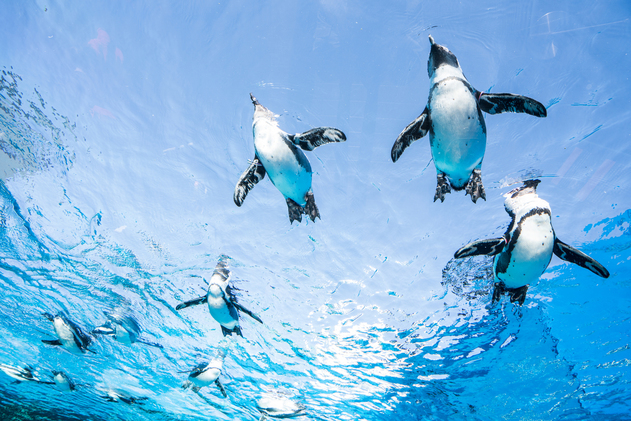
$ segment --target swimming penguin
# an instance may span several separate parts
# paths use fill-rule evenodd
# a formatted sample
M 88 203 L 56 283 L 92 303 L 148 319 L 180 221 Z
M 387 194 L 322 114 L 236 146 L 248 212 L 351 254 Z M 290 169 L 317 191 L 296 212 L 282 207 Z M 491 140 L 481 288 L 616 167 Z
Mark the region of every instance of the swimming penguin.
M 457 251 L 453 257 L 458 258 L 480 255 L 495 256 L 493 266 L 495 278 L 495 285 L 492 302 L 498 301 L 503 292 L 509 293 L 511 302 L 523 304 L 529 284 L 538 279 L 550 263 L 553 253 L 563 260 L 579 265 L 604 278 L 610 277 L 607 269 L 590 257 L 559 240 L 556 236 L 551 223 L 551 210 L 548 202 L 538 197 L 535 189 L 541 180 L 527 180 L 524 185 L 505 194 L 505 209 L 511 218 L 511 222 L 503 237 L 472 242 Z
M 56 384 L 61 391 L 66 392 L 75 390 L 77 385 L 73 382 L 71 378 L 66 375 L 63 371 L 52 371 L 53 375 L 54 384 Z
M 105 395 L 101 395 L 102 398 L 108 401 L 113 402 L 123 402 L 130 405 L 133 404 L 138 404 L 142 405 L 144 403 L 140 401 L 143 401 L 149 399 L 148 397 L 135 397 L 124 391 L 119 389 L 114 389 L 110 388 Z
M 70 352 L 79 353 L 84 353 L 87 351 L 94 352 L 88 348 L 92 340 L 90 336 L 84 333 L 81 328 L 63 314 L 57 314 L 55 317 L 48 313 L 43 313 L 44 316 L 53 323 L 57 336 L 60 338 L 56 340 L 42 340 L 42 342 L 51 345 L 62 346 Z
M 431 150 L 437 173 L 437 187 L 434 199 L 444 201 L 445 193 L 450 193 L 452 188 L 458 191 L 464 189 L 474 203 L 480 198 L 487 200 L 481 178 L 481 167 L 486 145 L 486 127 L 482 112 L 493 114 L 508 112 L 526 113 L 538 117 L 545 117 L 547 113 L 545 107 L 540 103 L 528 97 L 504 93 L 496 94 L 480 92 L 471 86 L 465 77 L 455 55 L 445 47 L 435 43 L 430 34 L 431 49 L 428 62 L 428 71 L 431 86 L 428 101 L 423 113 L 403 130 L 396 140 L 391 151 L 392 162 L 396 162 L 407 147 L 413 142 L 423 137 L 429 132 Z
M 159 348 L 163 348 L 163 346 L 157 343 L 145 340 L 139 337 L 141 330 L 139 323 L 130 315 L 122 315 L 117 313 L 109 314 L 106 313 L 108 319 L 105 324 L 94 329 L 91 333 L 94 334 L 111 336 L 116 340 L 126 345 L 130 345 L 136 342 Z
M 301 404 L 294 401 L 284 396 L 273 394 L 262 396 L 257 402 L 256 406 L 262 414 L 260 421 L 265 420 L 267 416 L 278 418 L 294 418 L 305 414 L 305 407 Z
M 39 378 L 35 377 L 33 369 L 29 366 L 23 367 L 15 367 L 4 364 L 0 364 L 0 370 L 15 380 L 13 383 L 19 383 L 25 381 L 30 381 L 38 383 L 47 384 L 54 384 L 56 383 L 40 380 Z
M 285 198 L 288 208 L 290 223 L 296 220 L 301 223 L 303 212 L 314 222 L 316 217 L 321 218 L 312 191 L 312 169 L 306 156 L 298 147 L 307 151 L 311 151 L 318 146 L 333 142 L 343 142 L 347 139 L 343 132 L 334 128 L 326 127 L 315 128 L 301 134 L 289 134 L 280 129 L 275 119 L 275 114 L 260 104 L 254 96 L 250 94 L 255 110 L 253 120 L 253 130 L 255 154 L 253 161 L 246 171 L 241 176 L 236 186 L 233 198 L 236 205 L 241 206 L 249 191 L 268 174 L 272 182 Z
M 180 310 L 195 305 L 207 303 L 211 315 L 221 326 L 222 332 L 224 336 L 235 334 L 243 337 L 239 323 L 239 311 L 248 315 L 260 323 L 263 323 L 259 316 L 258 316 L 238 303 L 236 298 L 232 292 L 232 287 L 229 285 L 228 280 L 230 273 L 224 260 L 220 260 L 217 264 L 209 283 L 208 291 L 206 295 L 177 305 L 176 310 Z
M 222 371 L 223 363 L 222 359 L 216 359 L 209 362 L 204 362 L 199 364 L 190 371 L 185 371 L 189 373 L 188 377 L 188 381 L 183 384 L 181 388 L 185 389 L 192 385 L 192 390 L 197 394 L 201 388 L 209 385 L 215 383 L 224 397 L 228 397 L 224 387 L 220 382 L 219 377 Z

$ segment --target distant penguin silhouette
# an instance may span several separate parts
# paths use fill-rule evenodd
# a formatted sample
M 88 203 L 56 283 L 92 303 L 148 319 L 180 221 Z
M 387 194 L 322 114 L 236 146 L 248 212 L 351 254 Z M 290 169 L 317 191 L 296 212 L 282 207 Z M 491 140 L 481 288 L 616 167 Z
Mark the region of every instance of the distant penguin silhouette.
M 67 350 L 74 353 L 85 353 L 86 351 L 95 352 L 87 348 L 92 340 L 90 336 L 84 333 L 82 329 L 65 315 L 60 313 L 54 316 L 48 313 L 43 313 L 44 316 L 53 323 L 55 331 L 59 339 L 55 340 L 42 340 L 42 342 L 50 345 L 61 346 Z
M 136 404 L 143 405 L 144 401 L 150 399 L 147 397 L 138 397 L 134 396 L 127 392 L 119 389 L 109 388 L 105 395 L 101 395 L 101 398 L 111 402 L 121 402 L 125 403 L 129 405 Z
M 222 258 L 217 264 L 209 283 L 208 290 L 206 295 L 177 305 L 176 310 L 180 310 L 195 305 L 207 303 L 210 314 L 221 326 L 222 332 L 224 336 L 235 334 L 243 337 L 239 322 L 239 311 L 248 315 L 260 323 L 264 322 L 255 314 L 238 303 L 236 298 L 228 281 L 230 273 L 224 260 Z
M 14 379 L 14 383 L 19 383 L 25 381 L 40 383 L 45 384 L 55 384 L 54 382 L 50 382 L 44 381 L 35 376 L 33 368 L 29 366 L 23 367 L 16 367 L 10 366 L 6 364 L 0 364 L 0 371 L 3 371 L 5 374 Z
M 72 391 L 76 390 L 77 385 L 74 382 L 65 372 L 61 371 L 52 371 L 53 375 L 54 384 L 56 384 L 59 389 L 64 392 Z
M 182 386 L 183 390 L 192 385 L 192 390 L 197 394 L 203 386 L 204 387 L 214 383 L 224 397 L 228 397 L 226 391 L 219 379 L 222 372 L 223 364 L 222 359 L 218 358 L 208 362 L 203 362 L 199 364 L 191 370 L 185 372 L 189 373 L 187 381 Z
M 308 159 L 301 150 L 312 151 L 315 147 L 332 142 L 343 142 L 347 139 L 343 132 L 333 128 L 325 127 L 315 128 L 301 134 L 289 134 L 280 129 L 275 118 L 275 114 L 260 104 L 254 96 L 250 94 L 255 110 L 253 120 L 253 130 L 255 154 L 253 161 L 246 171 L 241 176 L 236 186 L 233 199 L 237 206 L 241 206 L 249 191 L 268 174 L 275 187 L 282 193 L 286 200 L 288 208 L 290 223 L 296 220 L 301 223 L 303 212 L 314 222 L 316 217 L 320 218 L 319 210 L 316 205 L 312 189 L 312 170 Z
M 486 199 L 481 177 L 481 167 L 486 145 L 486 127 L 482 112 L 493 114 L 508 112 L 526 113 L 538 117 L 545 117 L 547 113 L 545 107 L 540 103 L 528 97 L 505 93 L 495 94 L 481 92 L 472 87 L 465 77 L 455 55 L 445 47 L 435 43 L 430 34 L 431 49 L 428 64 L 428 72 L 430 79 L 430 91 L 428 101 L 423 113 L 403 130 L 396 140 L 391 151 L 392 162 L 396 162 L 407 147 L 413 142 L 429 134 L 432 156 L 437 172 L 437 187 L 434 199 L 444 201 L 445 194 L 451 192 L 451 188 L 458 190 L 464 189 L 474 203 L 480 198 Z
M 267 417 L 280 418 L 294 418 L 305 414 L 305 406 L 293 400 L 288 397 L 277 394 L 268 394 L 261 397 L 255 404 L 261 413 L 260 421 L 264 421 Z
M 495 256 L 494 261 L 495 288 L 493 294 L 492 302 L 498 301 L 504 292 L 509 294 L 511 302 L 524 303 L 529 284 L 537 280 L 549 265 L 553 254 L 564 260 L 581 266 L 604 278 L 610 277 L 608 270 L 595 260 L 576 249 L 564 243 L 557 238 L 551 223 L 551 210 L 548 202 L 538 197 L 535 189 L 541 180 L 527 180 L 522 187 L 513 190 L 506 194 L 505 208 L 512 221 L 503 237 L 472 242 L 455 252 L 454 258 L 462 258 L 470 256 L 483 255 Z
M 132 316 L 115 313 L 109 314 L 106 313 L 108 319 L 105 324 L 96 328 L 92 332 L 92 334 L 110 336 L 119 342 L 128 345 L 132 344 L 136 342 L 159 348 L 164 348 L 160 344 L 140 338 L 141 329 L 139 324 Z

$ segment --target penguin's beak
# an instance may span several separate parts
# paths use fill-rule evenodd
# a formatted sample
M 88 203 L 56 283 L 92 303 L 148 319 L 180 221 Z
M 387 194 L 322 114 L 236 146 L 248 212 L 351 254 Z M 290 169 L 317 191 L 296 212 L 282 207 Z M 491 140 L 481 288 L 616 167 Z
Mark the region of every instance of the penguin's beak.
M 252 102 L 254 106 L 260 105 L 260 104 L 256 98 L 254 97 L 252 93 L 250 93 L 250 95 Z
M 432 36 L 431 35 L 430 33 L 429 38 L 430 44 L 433 45 L 435 44 L 435 42 Z

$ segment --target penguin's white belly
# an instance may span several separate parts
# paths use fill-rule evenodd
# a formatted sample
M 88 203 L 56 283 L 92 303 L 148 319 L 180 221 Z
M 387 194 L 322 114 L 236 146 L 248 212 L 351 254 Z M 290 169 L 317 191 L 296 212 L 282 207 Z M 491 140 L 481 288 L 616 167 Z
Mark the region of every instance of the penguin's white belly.
M 238 320 L 234 319 L 230 313 L 229 309 L 226 304 L 222 297 L 215 297 L 209 296 L 207 301 L 210 314 L 217 322 L 226 328 L 231 330 L 238 325 Z
M 24 377 L 22 377 L 20 372 L 16 368 L 3 365 L 0 368 L 4 373 L 13 378 L 19 381 L 25 381 Z
M 192 383 L 199 387 L 203 387 L 208 385 L 216 381 L 221 373 L 221 370 L 214 368 L 210 368 L 205 371 L 196 377 L 191 377 L 190 380 Z
M 481 163 L 485 152 L 486 138 L 484 122 L 480 120 L 476 100 L 467 86 L 458 80 L 451 79 L 438 82 L 431 95 L 429 106 L 433 130 L 430 140 L 432 154 L 437 170 L 444 172 L 449 176 L 452 186 L 459 188 L 467 184 L 472 171 Z
M 56 318 L 53 322 L 55 330 L 58 336 L 60 341 L 64 347 L 70 350 L 75 351 L 80 351 L 76 344 L 73 333 L 69 326 L 60 319 Z
M 54 377 L 54 381 L 59 388 L 64 392 L 71 391 L 71 388 L 69 383 L 65 377 L 60 374 L 56 374 Z
M 128 345 L 132 343 L 133 342 L 131 336 L 130 336 L 128 331 L 117 325 L 116 328 L 115 334 L 116 338 L 116 340 L 124 344 Z
M 254 141 L 256 152 L 272 182 L 283 195 L 290 198 L 303 207 L 306 203 L 305 196 L 311 188 L 312 178 L 311 171 L 301 165 L 294 152 L 283 138 L 279 128 L 269 124 L 258 123 L 255 129 L 255 141 Z M 299 155 L 302 151 L 296 150 Z
M 546 269 L 551 259 L 554 245 L 554 235 L 549 216 L 546 214 L 530 216 L 522 222 L 521 231 L 515 246 L 512 251 L 510 261 L 505 273 L 499 273 L 495 270 L 497 279 L 503 281 L 508 288 L 518 288 L 536 281 L 543 273 Z M 495 259 L 495 268 L 496 266 L 499 259 Z

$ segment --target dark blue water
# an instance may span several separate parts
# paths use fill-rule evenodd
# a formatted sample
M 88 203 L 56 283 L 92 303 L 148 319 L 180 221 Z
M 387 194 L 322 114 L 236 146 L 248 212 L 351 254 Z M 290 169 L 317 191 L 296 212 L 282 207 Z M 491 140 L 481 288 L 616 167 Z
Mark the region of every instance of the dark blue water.
M 179 2 L 96 2 L 81 4 L 7 2 L 0 17 L 0 364 L 32 368 L 39 379 L 51 382 L 53 370 L 63 370 L 80 386 L 71 393 L 37 382 L 19 382 L 0 372 L 0 419 L 260 419 L 257 401 L 264 396 L 288 398 L 306 409 L 299 419 L 548 420 L 630 419 L 629 279 L 631 203 L 630 155 L 631 85 L 628 80 L 631 11 L 626 3 L 437 3 L 321 2 L 317 3 Z M 486 117 L 488 140 L 482 174 L 488 198 L 475 204 L 461 192 L 452 192 L 443 203 L 432 203 L 436 180 L 427 138 L 416 141 L 394 165 L 389 150 L 400 131 L 424 110 L 429 85 L 426 69 L 430 34 L 456 54 L 470 83 L 480 91 L 513 92 L 536 98 L 548 108 L 546 120 L 513 113 Z M 600 261 L 612 274 L 607 280 L 555 258 L 520 308 L 507 300 L 491 305 L 492 273 L 490 258 L 452 259 L 455 250 L 472 240 L 502 236 L 510 220 L 503 208 L 503 194 L 531 176 L 542 180 L 537 193 L 550 203 L 556 236 Z M 232 203 L 233 187 L 253 157 L 251 92 L 277 115 L 281 129 L 297 134 L 318 126 L 335 126 L 346 133 L 346 143 L 325 145 L 307 154 L 313 168 L 313 189 L 322 220 L 289 224 L 285 201 L 267 178 L 256 185 L 241 208 Z M 146 339 L 164 346 L 125 345 L 106 337 L 95 338 L 89 353 L 75 354 L 40 341 L 55 339 L 53 325 L 41 314 L 64 312 L 88 332 L 116 311 L 136 318 Z M 261 316 L 264 325 L 243 316 L 243 338 L 224 336 L 204 305 L 176 312 L 178 303 L 203 295 L 217 260 L 226 255 L 241 304 Z M 225 399 L 213 384 L 196 393 L 181 388 L 191 367 L 222 355 Z M 139 399 L 107 400 L 112 391 Z

